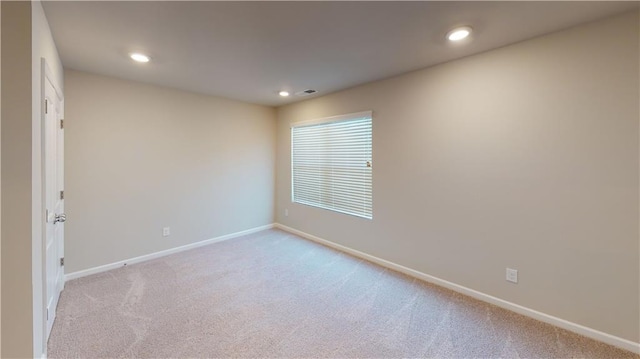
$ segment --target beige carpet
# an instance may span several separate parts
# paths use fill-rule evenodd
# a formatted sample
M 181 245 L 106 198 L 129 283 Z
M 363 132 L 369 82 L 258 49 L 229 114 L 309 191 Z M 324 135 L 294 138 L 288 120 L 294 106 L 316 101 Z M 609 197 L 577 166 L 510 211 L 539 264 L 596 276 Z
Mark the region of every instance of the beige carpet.
M 270 230 L 143 263 L 71 281 L 62 294 L 48 348 L 49 358 L 135 358 L 278 357 L 386 358 L 397 357 L 461 358 L 639 358 L 629 353 L 429 284 L 424 283 L 278 230 Z

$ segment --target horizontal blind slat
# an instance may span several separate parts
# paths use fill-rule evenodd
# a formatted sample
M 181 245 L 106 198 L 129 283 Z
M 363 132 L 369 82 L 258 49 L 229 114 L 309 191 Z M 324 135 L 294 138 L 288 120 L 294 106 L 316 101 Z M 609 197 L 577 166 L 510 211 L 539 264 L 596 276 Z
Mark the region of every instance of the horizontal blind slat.
M 367 218 L 372 218 L 372 122 L 370 118 L 360 119 L 330 123 L 318 124 L 292 128 L 292 195 L 295 202 Z

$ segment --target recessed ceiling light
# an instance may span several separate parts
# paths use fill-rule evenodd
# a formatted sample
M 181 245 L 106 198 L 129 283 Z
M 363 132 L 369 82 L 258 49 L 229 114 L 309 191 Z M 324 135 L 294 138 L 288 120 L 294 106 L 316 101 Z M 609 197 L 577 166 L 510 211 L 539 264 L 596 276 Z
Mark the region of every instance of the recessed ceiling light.
M 279 95 L 283 97 L 288 97 L 290 95 L 288 91 L 281 91 L 280 90 Z
M 463 27 L 459 27 L 452 30 L 448 32 L 446 36 L 448 40 L 453 41 L 458 41 L 462 40 L 466 38 L 470 35 L 472 31 L 471 27 L 465 26 Z
M 150 61 L 150 60 L 149 56 L 139 53 L 133 53 L 131 54 L 130 55 L 131 59 L 132 59 L 137 62 L 144 63 L 146 63 Z

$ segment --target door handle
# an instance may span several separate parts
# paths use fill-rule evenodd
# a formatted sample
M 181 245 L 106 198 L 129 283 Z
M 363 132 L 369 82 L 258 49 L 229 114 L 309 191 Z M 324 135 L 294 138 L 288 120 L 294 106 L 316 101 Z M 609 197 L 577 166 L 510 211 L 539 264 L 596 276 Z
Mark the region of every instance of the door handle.
M 54 220 L 54 224 L 60 223 L 64 223 L 66 220 L 66 214 L 64 213 L 60 213 L 62 214 L 56 214 Z

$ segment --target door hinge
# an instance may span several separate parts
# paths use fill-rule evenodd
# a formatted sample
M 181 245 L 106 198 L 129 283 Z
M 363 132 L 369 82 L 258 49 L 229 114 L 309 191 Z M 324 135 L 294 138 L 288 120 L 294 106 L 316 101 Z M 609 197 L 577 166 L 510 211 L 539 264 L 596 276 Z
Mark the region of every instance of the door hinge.
M 64 121 L 62 118 L 60 121 L 60 129 L 64 129 Z
M 45 99 L 45 104 L 44 102 L 45 108 L 45 114 L 48 114 L 48 100 Z
M 61 258 L 60 259 L 60 266 L 64 266 L 64 257 L 63 257 Z
M 61 190 L 60 193 L 60 199 L 63 200 L 64 198 L 64 190 Z

